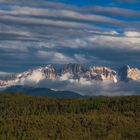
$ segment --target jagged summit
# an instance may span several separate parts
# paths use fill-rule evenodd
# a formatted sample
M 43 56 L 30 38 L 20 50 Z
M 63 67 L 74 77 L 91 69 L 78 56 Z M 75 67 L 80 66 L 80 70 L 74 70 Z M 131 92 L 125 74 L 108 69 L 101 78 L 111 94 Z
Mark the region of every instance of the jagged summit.
M 67 73 L 68 72 L 74 74 L 86 72 L 85 71 L 84 65 L 83 67 L 81 64 L 72 63 L 68 63 L 70 64 L 64 64 L 62 67 L 61 74 Z
M 87 71 L 85 76 L 86 76 L 90 79 L 103 80 L 101 81 L 106 80 L 111 80 L 115 82 L 117 82 L 117 72 L 114 70 L 110 68 L 102 66 L 92 66 L 94 67 L 90 67 L 88 71 Z
M 136 68 L 132 68 L 128 65 L 127 65 L 122 68 L 121 68 L 119 72 L 116 71 L 111 68 L 103 66 L 94 66 L 86 67 L 80 64 L 70 63 L 71 64 L 66 64 L 62 65 L 58 68 L 55 66 L 51 64 L 44 67 L 37 67 L 29 70 L 22 73 L 17 74 L 8 79 L 7 78 L 3 79 L 0 80 L 0 86 L 15 85 L 24 83 L 24 81 L 27 81 L 31 80 L 35 82 L 36 83 L 40 82 L 39 81 L 47 79 L 48 80 L 71 80 L 69 79 L 78 80 L 83 79 L 87 81 L 93 81 L 91 80 L 99 81 L 103 81 L 107 80 L 112 81 L 115 83 L 120 81 L 126 81 L 133 80 L 140 81 L 140 70 Z
M 140 70 L 137 68 L 131 68 L 129 65 L 125 65 L 119 72 L 121 79 L 122 80 L 126 81 L 133 80 L 140 81 Z

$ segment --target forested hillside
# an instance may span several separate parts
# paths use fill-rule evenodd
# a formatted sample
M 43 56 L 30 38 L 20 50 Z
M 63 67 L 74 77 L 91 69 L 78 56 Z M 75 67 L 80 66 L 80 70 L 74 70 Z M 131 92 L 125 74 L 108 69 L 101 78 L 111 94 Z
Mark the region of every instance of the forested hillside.
M 116 97 L 97 97 L 86 99 L 57 99 L 45 97 L 29 96 L 22 94 L 12 94 L 4 93 L 0 95 L 0 140 L 140 140 L 140 96 Z

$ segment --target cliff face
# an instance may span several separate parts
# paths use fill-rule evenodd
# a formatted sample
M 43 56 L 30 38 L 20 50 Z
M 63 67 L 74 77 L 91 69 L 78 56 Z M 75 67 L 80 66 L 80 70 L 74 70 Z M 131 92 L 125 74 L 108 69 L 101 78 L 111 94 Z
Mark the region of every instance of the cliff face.
M 80 64 L 75 64 L 69 63 L 71 64 L 66 64 L 62 66 L 61 71 L 60 77 L 61 76 L 63 76 L 65 74 L 70 74 L 71 76 L 71 78 L 76 79 L 80 79 L 80 78 L 84 73 L 86 70 L 86 68 Z
M 16 83 L 16 81 L 14 80 L 0 80 L 0 86 L 4 86 L 17 84 Z
M 67 73 L 71 74 L 73 78 L 78 78 L 76 79 L 85 78 L 87 80 L 111 80 L 115 82 L 117 82 L 117 78 L 116 71 L 115 71 L 112 69 L 107 67 L 101 66 L 96 66 L 95 68 L 95 66 L 87 68 L 84 68 L 82 65 L 78 64 L 67 64 L 63 66 L 61 71 L 61 75 L 65 75 L 63 74 Z
M 31 79 L 37 82 L 38 82 L 41 80 L 47 79 L 48 80 L 65 80 L 74 79 L 80 80 L 80 78 L 83 78 L 88 81 L 93 81 L 91 80 L 100 81 L 109 80 L 114 82 L 115 83 L 120 81 L 127 81 L 131 80 L 140 81 L 140 70 L 136 68 L 132 68 L 129 66 L 128 65 L 124 67 L 118 72 L 108 67 L 100 66 L 92 66 L 88 68 L 87 68 L 80 64 L 64 64 L 66 65 L 62 65 L 59 69 L 56 69 L 56 67 L 52 65 L 49 65 L 45 67 L 40 67 L 33 69 L 27 71 L 16 75 L 13 77 L 15 77 L 14 80 L 12 75 L 12 78 L 7 79 L 7 76 L 5 80 L 4 79 L 0 79 L 0 86 L 14 85 L 18 84 L 27 79 Z M 65 78 L 66 77 L 68 78 Z
M 127 78 L 131 80 L 140 80 L 140 70 L 136 68 L 130 68 L 129 70 L 128 68 L 127 74 Z
M 125 81 L 133 80 L 140 81 L 140 70 L 137 68 L 131 68 L 131 67 L 127 65 L 128 66 L 123 67 L 120 71 L 120 75 L 122 80 L 127 80 Z
M 80 64 L 75 64 L 69 63 L 71 64 L 66 64 L 62 66 L 61 73 L 61 75 L 67 73 L 68 72 L 72 74 L 76 74 L 84 72 L 84 67 Z
M 53 65 L 47 65 L 49 66 L 45 67 L 45 69 L 42 69 L 42 71 L 45 75 L 45 77 L 49 80 L 55 80 L 57 76 L 56 70 L 55 69 Z
M 87 79 L 91 79 L 92 81 L 92 79 L 104 81 L 102 80 L 111 80 L 115 82 L 117 82 L 117 76 L 116 71 L 113 70 L 113 69 L 106 67 L 101 66 L 97 66 L 95 67 L 94 65 L 92 68 L 91 66 L 87 72 L 86 72 L 85 76 Z

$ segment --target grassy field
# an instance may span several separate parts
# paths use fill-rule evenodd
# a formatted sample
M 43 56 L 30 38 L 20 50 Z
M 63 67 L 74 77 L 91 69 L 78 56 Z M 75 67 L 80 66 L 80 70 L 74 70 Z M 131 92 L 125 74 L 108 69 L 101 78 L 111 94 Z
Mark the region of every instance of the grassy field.
M 12 94 L 4 93 L 0 95 L 0 140 L 140 140 L 140 96 L 116 97 L 98 97 L 87 99 L 52 99 L 45 97 L 33 97 L 21 94 Z

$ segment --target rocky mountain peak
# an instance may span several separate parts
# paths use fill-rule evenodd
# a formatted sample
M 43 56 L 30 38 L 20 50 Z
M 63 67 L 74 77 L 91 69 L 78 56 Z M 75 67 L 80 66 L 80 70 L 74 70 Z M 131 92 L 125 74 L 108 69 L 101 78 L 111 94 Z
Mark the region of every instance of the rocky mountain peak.
M 140 70 L 136 68 L 129 68 L 127 71 L 127 78 L 131 80 L 140 80 Z
M 51 64 L 46 67 L 44 68 L 46 69 L 42 69 L 43 72 L 48 80 L 55 80 L 57 75 L 56 71 L 53 65 Z
M 132 68 L 128 65 L 125 66 L 121 69 L 119 73 L 121 78 L 121 80 L 129 81 L 130 80 L 134 80 L 139 81 L 140 79 L 140 70 L 137 68 Z
M 111 80 L 115 82 L 117 82 L 117 76 L 116 71 L 115 71 L 112 69 L 107 67 L 101 66 L 92 66 L 94 67 L 90 67 L 89 70 L 90 71 L 87 71 L 85 76 L 89 79 L 102 80 Z
M 76 74 L 77 73 L 83 72 L 83 66 L 80 64 L 72 63 L 68 63 L 70 64 L 64 64 L 62 67 L 61 73 L 64 74 L 62 73 L 67 73 L 68 72 Z

